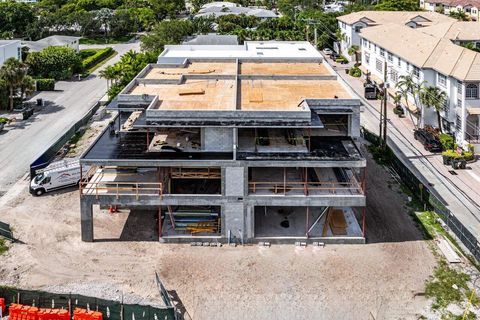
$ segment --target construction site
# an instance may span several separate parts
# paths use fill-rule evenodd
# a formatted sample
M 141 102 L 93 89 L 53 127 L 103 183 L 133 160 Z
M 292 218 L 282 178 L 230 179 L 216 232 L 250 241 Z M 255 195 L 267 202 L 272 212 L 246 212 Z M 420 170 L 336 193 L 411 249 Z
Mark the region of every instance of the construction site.
M 206 241 L 237 243 L 265 241 L 274 242 L 305 241 L 309 240 L 333 243 L 365 243 L 365 191 L 366 161 L 356 144 L 360 131 L 360 102 L 341 81 L 311 44 L 304 42 L 247 42 L 243 45 L 216 46 L 200 45 L 166 46 L 157 63 L 148 65 L 112 102 L 108 108 L 117 112 L 115 117 L 81 157 L 82 179 L 80 187 L 82 241 L 94 241 L 94 207 L 155 213 L 151 223 L 157 225 L 158 239 L 163 242 Z

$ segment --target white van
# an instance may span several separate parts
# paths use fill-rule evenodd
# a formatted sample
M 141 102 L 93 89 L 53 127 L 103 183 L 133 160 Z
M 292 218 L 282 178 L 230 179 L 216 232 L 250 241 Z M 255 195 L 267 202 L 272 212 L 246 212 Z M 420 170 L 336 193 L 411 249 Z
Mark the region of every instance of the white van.
M 73 159 L 69 160 L 64 160 L 52 163 L 45 168 L 37 171 L 37 175 L 31 180 L 30 187 L 30 193 L 36 196 L 41 196 L 43 193 L 76 185 L 80 182 L 81 176 L 80 167 L 80 163 L 78 159 Z M 89 170 L 89 166 L 83 166 L 83 175 Z

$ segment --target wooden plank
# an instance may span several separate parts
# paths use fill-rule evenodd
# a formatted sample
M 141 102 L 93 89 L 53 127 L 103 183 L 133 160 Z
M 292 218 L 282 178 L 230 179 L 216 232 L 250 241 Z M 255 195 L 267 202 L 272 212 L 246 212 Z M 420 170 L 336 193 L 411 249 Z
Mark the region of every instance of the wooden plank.
M 458 263 L 462 262 L 460 257 L 445 238 L 442 237 L 436 241 L 440 250 L 443 254 L 449 263 Z

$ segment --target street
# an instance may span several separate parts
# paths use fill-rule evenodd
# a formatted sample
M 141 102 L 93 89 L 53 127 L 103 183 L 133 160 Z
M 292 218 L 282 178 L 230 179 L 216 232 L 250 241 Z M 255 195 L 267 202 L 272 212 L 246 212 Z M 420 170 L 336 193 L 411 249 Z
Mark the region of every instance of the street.
M 388 144 L 396 153 L 401 155 L 400 160 L 410 168 L 416 175 L 439 199 L 443 199 L 449 209 L 455 216 L 476 238 L 480 240 L 480 168 L 478 162 L 468 164 L 468 170 L 455 170 L 455 175 L 451 174 L 452 168 L 443 164 L 441 154 L 433 154 L 425 150 L 422 144 L 414 139 L 413 134 L 414 126 L 409 116 L 401 118 L 393 114 L 393 105 L 388 102 Z M 361 116 L 362 125 L 371 132 L 378 133 L 380 114 L 380 100 L 364 100 L 363 95 L 363 80 L 347 75 L 344 70 L 350 66 L 333 63 L 330 59 L 324 59 L 332 66 L 351 89 L 356 92 L 366 107 Z
M 73 124 L 77 121 L 100 99 L 105 95 L 107 88 L 107 81 L 98 76 L 99 71 L 106 66 L 117 62 L 123 54 L 130 50 L 139 50 L 139 42 L 110 45 L 119 53 L 94 72 L 87 78 L 81 81 L 57 81 L 56 90 L 51 92 L 41 92 L 32 97 L 32 101 L 41 98 L 49 105 L 26 121 L 19 121 L 5 127 L 4 131 L 0 132 L 0 165 L 1 169 L 0 182 L 0 195 L 29 170 L 29 165 L 33 161 L 64 133 Z M 100 47 L 102 46 L 81 46 L 80 49 L 87 48 Z M 12 117 L 11 113 L 2 116 Z M 17 118 L 21 119 L 21 115 L 16 114 Z

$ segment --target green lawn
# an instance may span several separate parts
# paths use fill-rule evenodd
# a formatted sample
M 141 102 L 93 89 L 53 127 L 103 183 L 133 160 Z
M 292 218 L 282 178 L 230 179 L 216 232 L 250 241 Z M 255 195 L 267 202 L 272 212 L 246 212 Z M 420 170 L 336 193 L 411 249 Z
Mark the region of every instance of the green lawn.
M 102 37 L 97 37 L 93 38 L 85 37 L 80 39 L 80 44 L 87 44 L 85 45 L 92 44 L 114 44 L 123 43 L 127 42 L 133 38 L 133 36 L 128 35 L 126 36 L 112 38 L 108 38 L 106 39 Z

